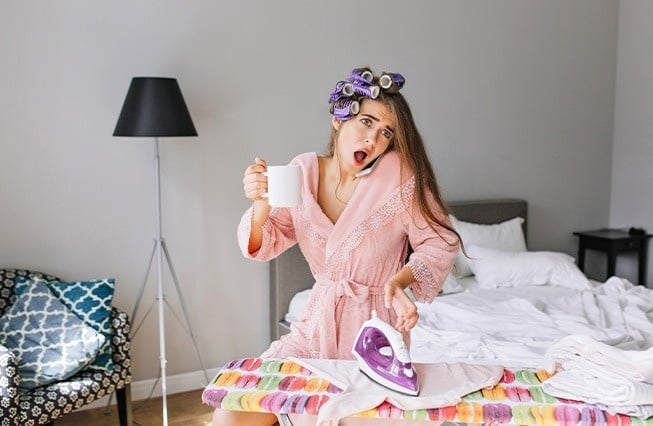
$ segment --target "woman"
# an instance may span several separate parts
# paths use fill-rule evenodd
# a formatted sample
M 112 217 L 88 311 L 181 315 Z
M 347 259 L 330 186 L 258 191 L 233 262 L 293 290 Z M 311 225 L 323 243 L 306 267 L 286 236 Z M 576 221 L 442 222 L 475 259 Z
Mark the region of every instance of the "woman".
M 314 273 L 315 282 L 308 304 L 300 320 L 291 326 L 291 332 L 272 344 L 261 356 L 279 358 L 292 357 L 307 358 L 352 359 L 351 350 L 360 326 L 375 309 L 380 318 L 392 324 L 407 337 L 418 320 L 417 307 L 405 291 L 409 287 L 416 300 L 430 302 L 438 294 L 451 268 L 459 246 L 459 237 L 448 220 L 448 210 L 443 201 L 421 137 L 416 127 L 408 104 L 399 91 L 405 82 L 401 75 L 385 73 L 377 77 L 367 68 L 353 69 L 347 80 L 339 82 L 329 99 L 333 125 L 329 144 L 324 156 L 308 153 L 299 155 L 290 162 L 302 167 L 302 205 L 290 208 L 271 208 L 263 194 L 267 191 L 266 162 L 259 158 L 245 170 L 244 192 L 254 203 L 243 215 L 238 231 L 239 243 L 245 257 L 263 261 L 272 259 L 297 242 Z M 275 415 L 216 410 L 213 424 L 275 424 Z

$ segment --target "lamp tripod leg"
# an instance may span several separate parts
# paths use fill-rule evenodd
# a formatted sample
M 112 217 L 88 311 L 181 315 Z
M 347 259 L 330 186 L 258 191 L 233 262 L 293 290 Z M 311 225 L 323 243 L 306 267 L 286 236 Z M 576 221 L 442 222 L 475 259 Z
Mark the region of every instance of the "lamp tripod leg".
M 156 253 L 157 244 L 157 240 L 154 241 L 147 268 L 141 285 L 139 291 L 135 305 L 130 318 L 132 322 L 135 321 L 135 317 L 141 302 L 142 298 L 147 282 L 150 272 L 155 253 Z
M 143 295 L 151 269 L 153 259 L 156 252 L 157 245 L 157 241 L 154 239 L 152 250 L 147 264 L 147 268 L 139 290 L 137 298 L 131 315 L 130 320 L 133 324 L 135 320 L 136 314 L 141 303 Z M 109 397 L 105 409 L 105 413 L 107 413 L 111 404 L 113 396 L 113 393 L 109 395 Z M 141 322 L 136 328 L 132 328 L 131 335 L 130 337 L 133 338 L 142 324 L 142 320 Z M 147 312 L 143 320 L 146 318 L 150 311 Z
M 132 326 L 132 331 L 131 336 L 132 340 L 137 334 L 139 330 L 149 316 L 150 313 L 154 307 L 157 301 L 158 300 L 154 299 L 140 321 L 136 326 Z
M 173 281 L 177 292 L 189 335 L 193 343 L 199 363 L 205 378 L 207 385 L 209 380 L 207 372 L 202 359 L 196 337 L 193 332 L 185 301 L 175 272 L 165 239 L 162 239 L 162 246 Z
M 163 426 L 168 426 L 167 405 L 167 391 L 166 368 L 167 361 L 166 356 L 165 331 L 164 304 L 163 279 L 163 258 L 162 239 L 159 239 L 157 246 L 157 291 L 159 334 L 161 382 L 162 398 L 162 408 Z

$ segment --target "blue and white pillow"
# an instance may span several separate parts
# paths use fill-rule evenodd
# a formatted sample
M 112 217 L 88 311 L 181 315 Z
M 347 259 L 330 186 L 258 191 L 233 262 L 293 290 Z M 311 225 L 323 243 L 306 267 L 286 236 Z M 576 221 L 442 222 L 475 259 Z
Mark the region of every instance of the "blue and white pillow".
M 87 325 L 65 307 L 43 282 L 36 282 L 29 286 L 18 296 L 16 301 L 0 319 L 0 343 L 13 352 L 17 359 L 20 379 L 19 391 L 24 392 L 33 388 L 66 379 L 87 366 L 96 356 L 99 349 L 106 340 L 103 335 Z
M 24 292 L 26 288 L 38 282 L 45 283 L 54 295 L 73 313 L 86 324 L 104 335 L 106 340 L 98 352 L 96 359 L 90 364 L 91 368 L 113 371 L 113 363 L 111 345 L 112 329 L 111 325 L 112 303 L 116 281 L 112 278 L 84 281 L 63 282 L 55 281 L 47 281 L 40 278 L 27 279 L 17 280 L 15 292 L 19 295 Z
M 15 280 L 20 279 L 38 277 L 54 281 L 59 280 L 57 277 L 40 272 L 23 269 L 9 268 L 0 268 L 0 315 L 1 317 L 8 308 L 14 303 L 16 298 L 15 291 Z

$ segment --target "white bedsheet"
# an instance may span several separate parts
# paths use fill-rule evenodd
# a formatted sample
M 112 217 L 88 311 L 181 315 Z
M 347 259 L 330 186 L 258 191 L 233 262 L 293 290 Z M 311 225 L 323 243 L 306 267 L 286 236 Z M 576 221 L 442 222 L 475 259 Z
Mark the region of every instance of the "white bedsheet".
M 417 303 L 421 319 L 411 333 L 410 351 L 412 360 L 418 363 L 449 362 L 469 362 L 478 364 L 501 365 L 516 368 L 543 368 L 545 351 L 558 339 L 571 334 L 585 334 L 617 348 L 636 350 L 647 349 L 653 346 L 653 290 L 631 284 L 627 280 L 614 277 L 603 283 L 592 281 L 594 288 L 581 291 L 563 287 L 545 286 L 530 286 L 514 288 L 481 289 L 470 276 L 459 281 L 466 291 L 437 297 L 432 304 Z M 292 321 L 304 307 L 308 297 L 308 290 L 297 295 L 286 318 Z
M 653 291 L 640 286 L 634 286 L 626 280 L 614 277 L 602 284 L 596 283 L 593 289 L 580 291 L 567 288 L 547 286 L 536 286 L 487 290 L 479 289 L 440 297 L 430 304 L 417 303 L 421 318 L 411 334 L 410 352 L 414 362 L 469 362 L 517 367 L 541 368 L 546 350 L 559 338 L 572 334 L 582 334 L 591 336 L 597 340 L 622 349 L 646 349 L 653 346 Z

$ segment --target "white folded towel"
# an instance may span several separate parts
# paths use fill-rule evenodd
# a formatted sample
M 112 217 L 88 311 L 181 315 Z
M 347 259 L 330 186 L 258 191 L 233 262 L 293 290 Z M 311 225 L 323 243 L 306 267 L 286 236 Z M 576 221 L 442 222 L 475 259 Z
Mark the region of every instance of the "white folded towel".
M 435 408 L 453 405 L 461 401 L 462 396 L 486 387 L 491 387 L 497 384 L 503 375 L 503 367 L 498 366 L 469 365 L 460 363 L 456 364 L 414 364 L 420 384 L 420 396 L 408 396 L 388 389 L 376 383 L 360 372 L 357 361 L 341 360 L 306 359 L 293 358 L 293 360 L 319 376 L 323 377 L 344 391 L 334 396 L 320 408 L 316 425 L 327 424 L 356 413 L 374 408 L 386 401 L 404 410 L 411 410 Z
M 598 369 L 579 359 L 565 362 L 564 369 L 545 381 L 542 385 L 544 391 L 554 396 L 574 400 L 580 400 L 590 403 L 602 403 L 608 406 L 637 405 L 653 404 L 653 384 L 635 381 L 611 371 Z
M 606 343 L 600 342 L 589 336 L 583 335 L 570 335 L 559 340 L 550 347 L 545 356 L 545 367 L 549 372 L 553 372 L 567 360 L 579 357 L 600 369 L 611 371 L 635 381 L 653 383 L 653 347 L 642 351 L 618 349 Z
M 549 348 L 544 358 L 545 366 L 548 372 L 558 372 L 543 383 L 542 388 L 548 394 L 565 399 L 578 400 L 598 405 L 612 413 L 619 413 L 646 418 L 653 416 L 653 348 L 641 351 L 624 350 L 613 347 L 606 343 L 596 341 L 593 337 L 582 335 L 571 335 L 561 339 Z

